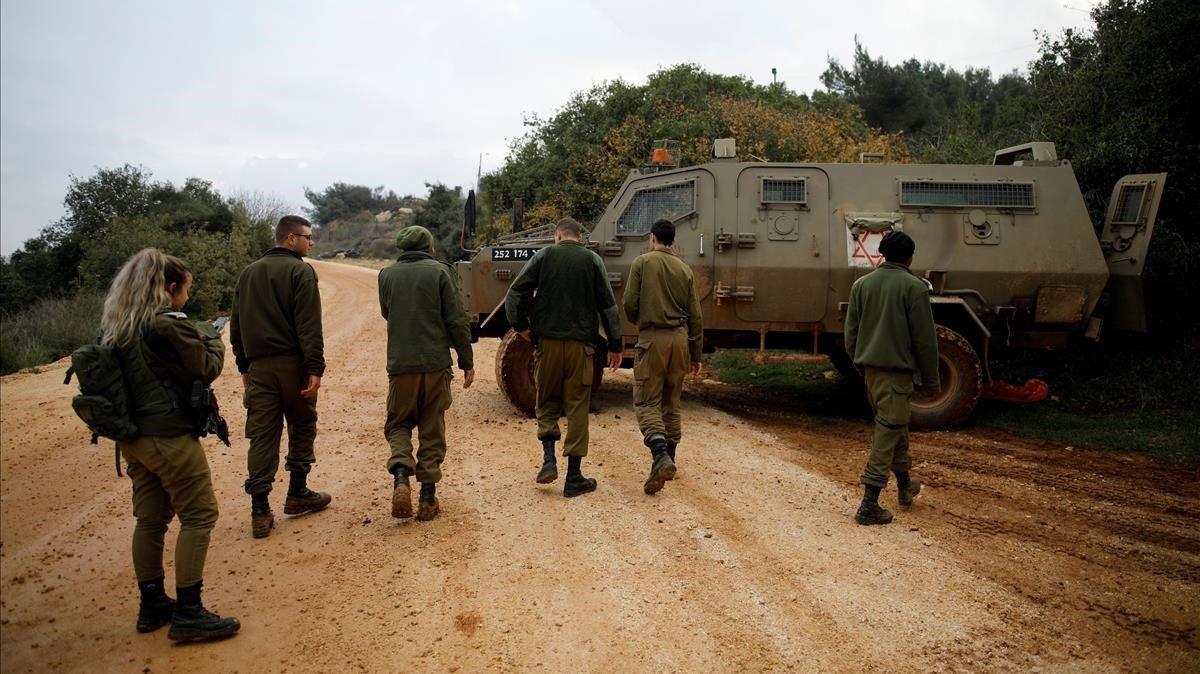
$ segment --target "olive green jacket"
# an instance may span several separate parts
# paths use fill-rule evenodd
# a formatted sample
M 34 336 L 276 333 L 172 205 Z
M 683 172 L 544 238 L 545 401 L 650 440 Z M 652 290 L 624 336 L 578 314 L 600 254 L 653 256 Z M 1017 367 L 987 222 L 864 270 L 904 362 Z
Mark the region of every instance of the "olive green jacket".
M 387 371 L 390 375 L 434 372 L 451 368 L 450 348 L 457 353 L 459 369 L 473 370 L 473 355 L 467 317 L 461 303 L 456 282 L 449 267 L 425 252 L 409 251 L 400 255 L 397 262 L 381 271 L 378 277 L 380 312 L 387 323 Z
M 232 345 L 239 372 L 247 373 L 251 361 L 260 358 L 287 355 L 294 355 L 301 359 L 307 374 L 322 376 L 325 368 L 320 294 L 316 272 L 295 253 L 285 248 L 273 248 L 242 271 L 236 287 L 230 324 Z
M 855 365 L 906 370 L 920 373 L 922 387 L 932 389 L 940 388 L 938 368 L 938 349 L 928 287 L 902 264 L 885 262 L 879 268 L 855 281 L 851 289 L 845 324 L 845 347 Z
M 689 348 L 691 361 L 700 361 L 703 344 L 703 333 L 701 307 L 695 290 L 692 270 L 685 262 L 667 250 L 653 250 L 636 258 L 631 266 L 628 283 L 623 296 L 623 307 L 626 318 L 640 330 L 651 329 L 672 329 L 686 325 L 688 329 Z
M 214 381 L 223 370 L 225 347 L 211 323 L 190 321 L 182 312 L 164 311 L 158 313 L 132 346 L 122 351 L 123 368 L 131 398 L 131 417 L 142 435 L 157 436 L 176 436 L 195 433 L 187 411 L 192 384 L 198 380 L 206 386 Z
M 600 327 L 597 314 L 601 314 L 610 352 L 620 352 L 622 347 L 620 318 L 604 264 L 601 258 L 578 241 L 565 240 L 557 244 L 541 249 L 530 259 L 509 288 L 505 301 L 506 316 L 513 329 L 520 331 L 531 328 L 537 337 L 596 343 Z

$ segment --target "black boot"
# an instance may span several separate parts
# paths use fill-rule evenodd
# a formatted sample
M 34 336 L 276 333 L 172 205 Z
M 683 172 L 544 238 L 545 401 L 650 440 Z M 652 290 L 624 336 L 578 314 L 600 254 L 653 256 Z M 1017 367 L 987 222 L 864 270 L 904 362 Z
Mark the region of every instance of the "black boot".
M 666 482 L 674 477 L 676 470 L 674 463 L 668 451 L 668 442 L 664 436 L 656 434 L 646 440 L 650 448 L 652 459 L 652 467 L 648 478 L 644 485 L 644 492 L 649 495 L 655 494 L 662 489 Z
M 921 490 L 922 484 L 919 480 L 912 479 L 908 472 L 895 472 L 897 481 L 898 497 L 899 504 L 904 507 L 910 507 L 913 503 L 913 499 L 918 495 Z
M 861 525 L 889 524 L 893 519 L 891 512 L 878 505 L 878 498 L 882 488 L 869 485 L 866 485 L 863 500 L 855 516 L 856 522 Z
M 240 622 L 235 618 L 224 618 L 205 609 L 200 600 L 202 581 L 191 586 L 177 588 L 179 598 L 174 611 L 168 638 L 174 641 L 192 642 L 213 640 L 232 636 L 240 630 Z
M 597 484 L 596 479 L 584 477 L 581 471 L 581 465 L 582 457 L 576 456 L 570 456 L 568 459 L 568 470 L 564 485 L 564 491 L 563 493 L 565 497 L 572 497 L 588 493 L 595 491 Z
M 671 459 L 673 464 L 674 462 L 677 467 L 676 455 L 677 441 L 669 439 L 667 441 L 667 452 Z M 673 474 L 669 480 L 673 480 L 675 476 Z
M 543 464 L 536 477 L 536 483 L 543 484 L 553 483 L 558 478 L 555 453 L 555 440 L 543 440 Z
M 395 518 L 405 519 L 413 517 L 413 511 L 410 485 L 409 480 L 410 475 L 408 470 L 403 464 L 395 467 L 393 473 L 394 479 L 393 483 L 392 506 L 391 515 Z
M 274 528 L 274 520 L 269 501 L 269 493 L 252 494 L 252 536 L 255 538 L 264 538 L 269 536 L 271 529 Z
M 428 521 L 433 519 L 440 513 L 440 506 L 436 494 L 436 483 L 422 483 L 421 486 L 417 520 L 422 521 Z
M 323 510 L 332 500 L 329 494 L 308 489 L 306 483 L 307 474 L 296 471 L 291 471 L 289 487 L 284 509 L 285 514 L 294 515 Z
M 165 594 L 164 579 L 161 577 L 150 581 L 138 581 L 140 596 L 139 612 L 137 618 L 136 628 L 139 633 L 147 633 L 155 631 L 170 622 L 176 602 Z

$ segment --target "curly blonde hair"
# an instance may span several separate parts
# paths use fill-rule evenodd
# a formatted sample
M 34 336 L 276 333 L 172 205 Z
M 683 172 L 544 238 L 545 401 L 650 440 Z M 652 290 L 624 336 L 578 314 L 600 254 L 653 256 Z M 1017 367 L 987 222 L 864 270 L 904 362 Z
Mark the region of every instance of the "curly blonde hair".
M 128 346 L 133 343 L 144 326 L 148 325 L 158 311 L 171 307 L 172 298 L 170 286 L 183 284 L 192 272 L 182 260 L 153 248 L 146 248 L 133 255 L 122 267 L 115 277 L 105 298 L 101 320 L 101 343 L 110 346 Z

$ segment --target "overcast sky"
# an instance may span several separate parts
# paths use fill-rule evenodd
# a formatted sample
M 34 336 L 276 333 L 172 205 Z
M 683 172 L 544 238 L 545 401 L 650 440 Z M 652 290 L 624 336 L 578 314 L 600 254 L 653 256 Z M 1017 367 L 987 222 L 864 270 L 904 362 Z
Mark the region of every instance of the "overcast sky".
M 913 57 L 955 66 L 987 66 L 996 74 L 1024 67 L 1037 54 L 1035 32 L 1089 26 L 1089 0 L 1015 0 L 756 2 L 454 2 L 171 2 L 1 1 L 0 8 L 0 252 L 7 255 L 63 212 L 62 201 L 69 174 L 88 177 L 96 167 L 142 164 L 158 178 L 179 183 L 191 175 L 211 180 L 223 193 L 237 189 L 265 190 L 300 207 L 305 186 L 320 189 L 334 181 L 379 185 L 404 193 L 423 194 L 426 180 L 472 186 L 482 152 L 484 172 L 499 166 L 528 113 L 549 116 L 574 92 L 616 77 L 638 84 L 658 68 L 691 61 L 713 72 L 743 75 L 767 84 L 772 66 L 793 90 L 812 92 L 830 55 L 848 64 L 856 35 L 872 54 L 893 62 Z

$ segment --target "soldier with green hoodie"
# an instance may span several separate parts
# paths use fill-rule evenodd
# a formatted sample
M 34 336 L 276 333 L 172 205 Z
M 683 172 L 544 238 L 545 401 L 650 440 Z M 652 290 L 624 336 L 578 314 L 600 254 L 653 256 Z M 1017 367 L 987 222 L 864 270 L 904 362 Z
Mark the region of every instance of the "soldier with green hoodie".
M 402 229 L 397 238 L 397 246 L 401 252 L 397 262 L 380 272 L 378 282 L 381 314 L 387 322 L 387 368 L 389 383 L 384 432 L 392 451 L 386 467 L 393 476 L 392 517 L 408 518 L 413 516 L 409 478 L 414 475 L 421 484 L 417 520 L 429 521 L 441 510 L 435 493 L 446 451 L 444 412 L 451 404 L 451 347 L 457 353 L 458 365 L 464 376 L 463 388 L 469 388 L 474 377 L 470 330 L 451 268 L 433 257 L 434 243 L 432 234 L 424 227 L 411 226 Z M 419 447 L 414 458 L 412 435 L 414 428 L 419 432 Z
M 878 497 L 887 483 L 889 469 L 896 474 L 900 506 L 910 506 L 921 488 L 921 482 L 910 477 L 909 435 L 910 405 L 915 373 L 920 376 L 921 390 L 931 392 L 940 390 L 937 339 L 927 284 L 909 271 L 916 245 L 906 233 L 891 230 L 880 240 L 879 249 L 886 263 L 853 283 L 845 323 L 845 348 L 863 377 L 875 415 L 875 430 L 866 467 L 860 479 L 865 488 L 864 498 L 855 516 L 857 523 L 865 525 L 891 523 L 893 514 L 879 505 Z
M 565 413 L 569 423 L 563 452 L 568 458 L 568 470 L 564 485 L 564 496 L 571 497 L 595 491 L 597 480 L 583 476 L 580 463 L 588 450 L 588 415 L 593 377 L 593 359 L 598 339 L 601 315 L 608 342 L 608 365 L 614 370 L 620 365 L 622 347 L 620 318 L 603 261 L 581 243 L 582 227 L 570 217 L 558 221 L 554 234 L 555 245 L 540 249 L 527 263 L 510 287 L 505 300 L 505 312 L 510 325 L 527 340 L 535 340 L 539 354 L 535 370 L 538 429 L 537 437 L 543 444 L 543 464 L 535 481 L 546 484 L 558 479 L 554 445 L 561 437 L 557 419 Z
M 245 388 L 246 436 L 250 441 L 245 491 L 252 497 L 251 526 L 254 538 L 267 537 L 275 523 L 268 499 L 279 464 L 279 447 L 285 418 L 288 426 L 288 451 L 285 465 L 291 476 L 283 513 L 293 515 L 322 510 L 331 502 L 331 495 L 307 488 L 307 477 L 315 460 L 316 412 L 317 394 L 325 368 L 318 278 L 313 268 L 302 260 L 312 247 L 311 223 L 297 215 L 283 216 L 275 229 L 276 246 L 243 270 L 237 282 L 230 325 L 232 346 Z

